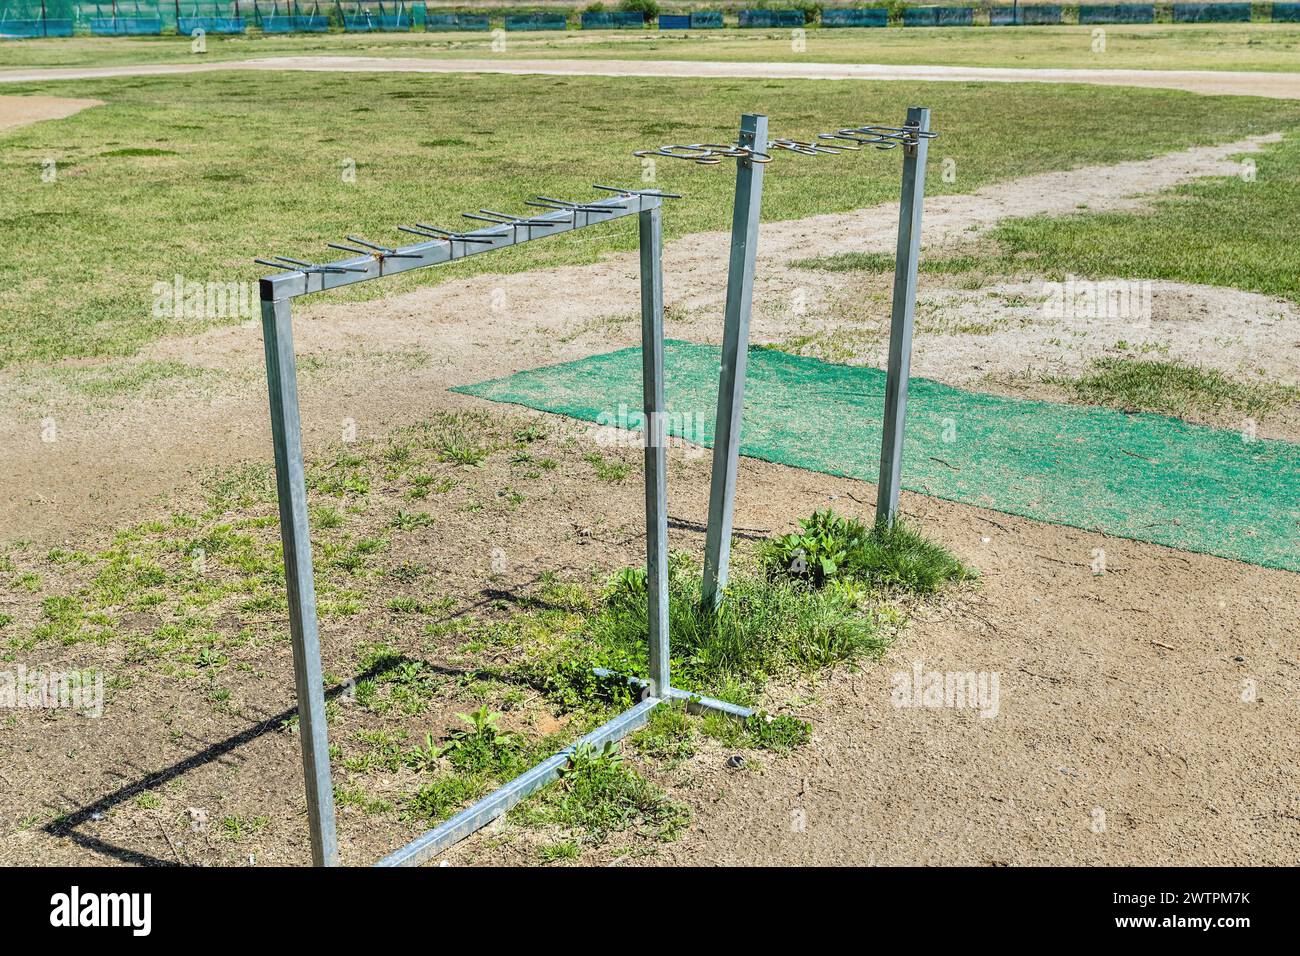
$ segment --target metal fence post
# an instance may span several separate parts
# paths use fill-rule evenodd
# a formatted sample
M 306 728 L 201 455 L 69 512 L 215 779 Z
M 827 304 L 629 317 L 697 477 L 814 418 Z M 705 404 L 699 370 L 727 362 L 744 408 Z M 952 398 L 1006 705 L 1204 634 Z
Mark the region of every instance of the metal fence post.
M 912 346 L 918 263 L 928 139 L 918 137 L 917 144 L 904 146 L 900 211 L 892 305 L 890 338 L 882 433 L 882 442 L 876 513 L 876 524 L 893 524 L 897 513 L 904 441 L 906 408 Z M 906 125 L 922 132 L 929 132 L 930 114 L 928 107 L 908 107 Z
M 717 412 L 715 428 L 702 598 L 705 607 L 717 606 L 727 583 L 741 427 L 751 309 L 764 165 L 743 157 L 738 157 Z M 766 151 L 768 132 L 767 116 L 747 114 L 742 117 L 738 144 Z
M 666 432 L 664 416 L 664 393 L 662 245 L 661 207 L 657 207 L 639 213 L 642 330 L 645 496 L 646 523 L 649 668 L 651 697 L 666 698 L 670 689 L 669 666 L 669 612 L 666 481 Z
M 335 867 L 339 863 L 325 711 L 325 705 L 311 555 L 290 301 L 264 298 L 261 303 L 278 498 L 286 580 L 308 816 L 314 865 Z

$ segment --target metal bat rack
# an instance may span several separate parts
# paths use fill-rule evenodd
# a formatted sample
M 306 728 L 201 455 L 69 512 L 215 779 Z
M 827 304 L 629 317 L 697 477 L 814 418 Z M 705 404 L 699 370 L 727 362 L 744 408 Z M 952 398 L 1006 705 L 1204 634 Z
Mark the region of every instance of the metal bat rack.
M 748 114 L 743 117 L 736 143 L 673 145 L 635 151 L 636 157 L 664 157 L 712 166 L 734 157 L 737 168 L 718 401 L 716 418 L 702 595 L 703 603 L 715 606 L 721 601 L 728 577 L 754 275 L 764 167 L 780 152 L 803 156 L 834 156 L 868 147 L 879 150 L 904 149 L 902 181 L 876 516 L 876 523 L 892 524 L 897 512 L 912 339 L 925 172 L 928 142 L 939 134 L 931 131 L 928 108 L 910 107 L 903 127 L 864 125 L 819 134 L 814 140 L 768 139 L 767 116 Z
M 658 191 L 595 186 L 606 195 L 579 203 L 540 196 L 527 203 L 537 214 L 516 216 L 484 209 L 463 216 L 486 225 L 465 233 L 417 222 L 397 229 L 421 240 L 411 245 L 387 246 L 354 236 L 328 246 L 351 255 L 326 264 L 279 256 L 254 261 L 281 271 L 260 281 L 264 343 L 308 815 L 314 864 L 334 867 L 339 861 L 309 525 L 291 312 L 292 299 L 638 215 L 641 286 L 648 639 L 648 679 L 631 679 L 641 702 L 377 863 L 381 866 L 420 865 L 507 812 L 511 807 L 559 776 L 579 746 L 603 747 L 644 725 L 657 705 L 672 700 L 742 718 L 752 715 L 746 708 L 672 688 L 670 681 L 662 248 L 662 200 L 682 197 Z M 904 148 L 904 164 L 877 519 L 892 521 L 897 507 L 927 139 L 931 138 L 928 109 L 911 108 L 904 127 L 859 126 L 819 135 L 814 141 L 768 140 L 766 116 L 745 115 L 736 144 L 698 144 L 637 151 L 638 156 L 664 156 L 711 166 L 735 158 L 737 174 L 705 567 L 705 600 L 719 601 L 727 579 L 763 167 L 777 154 L 836 155 L 868 146 L 878 149 Z
M 620 739 L 646 723 L 653 708 L 668 699 L 683 699 L 693 708 L 713 709 L 736 716 L 749 716 L 749 710 L 673 688 L 669 681 L 666 466 L 663 363 L 662 200 L 681 197 L 663 192 L 596 186 L 609 195 L 584 203 L 539 197 L 527 204 L 543 211 L 534 216 L 520 217 L 484 210 L 464 216 L 491 224 L 471 232 L 456 232 L 421 223 L 397 228 L 424 240 L 411 246 L 389 247 L 352 236 L 329 247 L 352 253 L 351 258 L 320 264 L 279 256 L 255 261 L 284 271 L 261 280 L 260 293 L 277 483 L 309 823 L 314 864 L 330 866 L 339 863 L 313 572 L 290 304 L 294 298 L 470 256 L 635 215 L 639 217 L 643 360 L 643 391 L 649 628 L 649 681 L 633 681 L 643 696 L 638 704 L 381 861 L 380 866 L 420 865 L 509 810 L 512 806 L 557 777 L 579 746 L 599 747 Z

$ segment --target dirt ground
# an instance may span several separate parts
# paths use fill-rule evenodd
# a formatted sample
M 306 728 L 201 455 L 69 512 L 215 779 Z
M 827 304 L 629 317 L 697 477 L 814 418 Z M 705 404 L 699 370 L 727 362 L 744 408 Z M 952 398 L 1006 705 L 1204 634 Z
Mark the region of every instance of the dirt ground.
M 0 96 L 0 132 L 42 121 L 66 118 L 88 108 L 102 104 L 101 100 L 68 98 L 34 95 L 24 96 Z
M 906 494 L 903 509 L 982 572 L 978 592 L 910 625 L 884 663 L 784 691 L 790 711 L 814 723 L 814 743 L 790 756 L 741 773 L 725 767 L 726 751 L 705 752 L 686 769 L 696 819 L 686 837 L 639 861 L 671 865 L 1116 865 L 1295 864 L 1300 861 L 1300 746 L 1290 728 L 1297 716 L 1300 664 L 1296 638 L 1280 608 L 1296 606 L 1294 575 L 1038 523 Z M 874 499 L 871 486 L 756 462 L 744 463 L 736 521 L 744 527 L 782 529 L 789 514 L 827 505 L 862 514 Z M 895 707 L 890 700 L 894 674 L 911 674 L 919 661 L 924 671 L 998 673 L 1001 703 L 994 719 L 970 710 Z M 491 832 L 452 851 L 452 863 L 510 862 L 520 854 L 516 844 L 493 845 Z M 684 518 L 699 520 L 706 514 L 707 483 L 673 476 L 674 495 L 684 495 Z M 1093 548 L 1106 549 L 1111 569 L 1099 577 L 1090 571 Z M 1254 703 L 1242 702 L 1248 679 L 1259 688 Z
M 1296 721 L 1300 660 L 1291 623 L 1300 609 L 1292 575 L 904 494 L 903 511 L 981 572 L 981 581 L 939 603 L 906 628 L 885 662 L 775 688 L 766 706 L 812 721 L 813 743 L 787 757 L 750 756 L 743 770 L 726 768 L 731 751 L 712 741 L 679 766 L 657 769 L 654 780 L 692 808 L 693 824 L 677 842 L 615 841 L 585 853 L 582 863 L 693 864 L 1295 864 L 1300 856 Z M 46 655 L 130 677 L 109 696 L 113 715 L 87 736 L 85 719 L 65 712 L 21 713 L 7 725 L 0 809 L 0 863 L 302 864 L 308 860 L 296 733 L 279 727 L 293 704 L 289 645 L 275 642 L 238 651 L 220 682 L 233 693 L 226 708 L 213 708 L 200 680 L 161 680 L 136 667 L 120 647 L 51 649 Z M 403 538 L 402 555 L 439 571 L 429 596 L 452 595 L 458 608 L 528 592 L 543 569 L 569 577 L 637 561 L 643 552 L 638 471 L 618 487 L 594 483 L 580 456 L 587 446 L 556 437 L 536 449 L 559 462 L 535 494 L 499 455 L 472 472 L 484 489 L 506 479 L 529 492 L 522 505 L 469 512 L 449 501 L 435 505 L 436 525 Z M 789 529 L 795 516 L 826 506 L 866 517 L 874 499 L 871 485 L 744 459 L 735 521 L 745 540 Z M 997 675 L 996 712 L 892 705 L 893 676 L 916 669 Z M 671 455 L 671 546 L 699 553 L 707 506 L 709 458 Z M 419 830 L 345 806 L 339 819 L 343 859 L 354 866 L 378 859 Z M 448 863 L 536 863 L 535 835 L 505 820 L 449 852 Z M 393 622 L 381 613 L 322 625 L 325 670 L 346 675 L 361 643 L 392 632 Z M 235 841 L 215 825 L 229 815 L 269 821 L 258 831 Z M 412 649 L 440 666 L 456 662 L 455 650 L 412 638 Z M 346 713 L 331 720 L 335 745 L 354 755 Z M 509 558 L 488 585 L 486 554 L 494 547 Z M 419 736 L 445 714 L 407 721 Z M 1108 553 L 1106 574 L 1091 571 L 1097 547 Z M 469 709 L 453 689 L 442 710 Z M 68 829 L 46 829 L 60 813 Z M 200 812 L 211 825 L 194 830 Z
M 428 414 L 446 388 L 640 343 L 636 256 L 626 253 L 595 264 L 540 273 L 476 276 L 369 303 L 304 302 L 296 311 L 295 339 L 303 368 L 302 405 L 307 447 L 338 439 L 346 427 L 368 437 Z M 267 456 L 269 445 L 260 325 L 254 320 L 193 336 L 165 339 L 117 371 L 139 363 L 179 362 L 195 373 L 151 385 L 142 397 L 116 404 L 91 403 L 62 384 L 66 377 L 24 371 L 0 373 L 0 440 L 9 451 L 9 466 L 0 479 L 0 523 L 9 537 L 57 543 L 80 529 L 118 522 L 147 500 L 233 461 Z M 1278 299 L 1221 288 L 1154 283 L 1150 323 L 1068 323 L 1044 317 L 1041 291 L 997 287 L 976 291 L 945 287 L 940 276 L 921 277 L 913 374 L 955 384 L 1023 394 L 1026 372 L 1071 371 L 1111 351 L 1116 342 L 1154 342 L 1226 372 L 1295 383 L 1300 334 L 1294 307 Z M 893 249 L 897 208 L 885 207 L 763 225 L 761 231 L 752 327 L 755 344 L 808 339 L 807 352 L 835 361 L 883 365 L 887 348 L 889 274 L 827 273 L 791 266 L 804 257 Z M 1128 184 L 1141 183 L 1144 195 L 1200 176 L 1234 174 L 1234 156 L 1257 149 L 1264 137 L 1111 166 L 1037 175 L 927 202 L 924 227 L 926 257 L 967 246 L 1004 217 L 1137 208 L 1147 201 Z M 722 325 L 728 236 L 716 233 L 685 237 L 664 248 L 666 328 L 669 337 L 717 343 Z M 1284 416 L 1258 422 L 1264 437 L 1300 437 L 1300 424 Z
M 1173 89 L 1208 95 L 1239 95 L 1289 99 L 1300 98 L 1300 81 L 1295 74 L 1258 72 L 1011 68 L 802 63 L 737 63 L 684 61 L 427 58 L 338 56 L 266 57 L 260 59 L 207 64 L 163 64 L 84 68 L 43 68 L 0 71 L 0 83 L 178 74 L 238 69 L 343 72 L 377 72 L 488 73 L 608 76 L 830 79 L 941 81 L 1080 83 L 1102 85 Z
M 693 807 L 693 826 L 676 844 L 592 852 L 585 863 L 1300 863 L 1296 717 L 1300 656 L 1291 624 L 1299 608 L 1293 575 L 904 494 L 904 510 L 981 572 L 981 583 L 911 624 L 884 664 L 774 691 L 771 705 L 813 721 L 814 743 L 791 756 L 726 770 L 726 751 L 711 745 L 660 781 Z M 126 715 L 89 739 L 76 719 L 62 714 L 7 731 L 0 862 L 245 862 L 246 846 L 188 838 L 182 821 L 190 805 L 269 815 L 273 823 L 253 853 L 262 864 L 307 860 L 296 736 L 268 731 L 291 704 L 287 646 L 267 651 L 240 717 L 218 714 L 187 697 L 163 698 L 143 683 L 118 692 Z M 446 408 L 489 407 L 446 387 L 637 343 L 635 259 L 619 255 L 599 264 L 543 274 L 462 279 L 372 304 L 311 304 L 296 321 L 309 454 L 336 440 L 351 422 L 367 437 Z M 29 375 L 0 379 L 0 439 L 11 452 L 0 496 L 0 523 L 16 537 L 77 545 L 140 517 L 153 495 L 191 493 L 197 476 L 269 454 L 259 328 L 251 322 L 157 344 L 140 361 L 180 361 L 204 370 L 196 379 L 161 384 L 146 398 L 105 408 Z M 892 248 L 895 210 L 883 208 L 764 226 L 755 296 L 754 340 L 847 334 L 850 361 L 880 362 L 888 278 L 793 269 L 793 257 Z M 553 491 L 484 523 L 452 516 L 419 543 L 428 561 L 452 567 L 457 554 L 502 545 L 513 557 L 502 591 L 519 590 L 543 568 L 610 568 L 637 561 L 642 545 L 636 488 L 594 489 L 574 448 L 560 449 Z M 1035 176 L 927 204 L 925 230 L 930 251 L 963 245 L 1005 216 L 1135 207 L 1145 201 L 1118 184 L 1141 183 L 1146 193 L 1200 176 L 1234 172 L 1233 155 L 1259 147 L 1251 140 L 1136 163 Z M 924 279 L 914 373 L 968 386 L 1053 361 L 1076 367 L 1134 330 L 1097 328 L 1061 347 L 1012 286 L 980 292 L 983 314 L 1007 320 L 1007 330 L 972 334 L 943 320 L 944 308 L 978 294 Z M 1157 283 L 1152 332 L 1212 366 L 1295 382 L 1294 350 L 1300 343 L 1292 307 L 1257 295 Z M 871 485 L 744 460 L 735 523 L 749 534 L 780 533 L 818 506 L 869 515 L 875 496 Z M 724 235 L 682 238 L 664 251 L 670 336 L 715 342 L 721 325 Z M 893 707 L 890 681 L 911 669 L 997 674 L 1001 690 L 996 719 L 961 710 Z M 670 478 L 674 547 L 700 551 L 709 459 L 675 457 Z M 527 862 L 507 822 L 452 851 L 450 862 Z M 393 834 L 344 814 L 344 860 L 363 863 L 393 848 Z M 327 667 L 367 635 L 334 627 L 323 634 Z M 161 770 L 162 809 L 138 808 L 136 784 Z M 73 833 L 58 836 L 20 821 L 72 811 Z M 447 585 L 465 600 L 475 597 L 470 574 Z M 39 439 L 46 418 L 57 421 L 58 441 Z M 1096 548 L 1107 552 L 1107 573 L 1092 573 Z M 1293 438 L 1288 422 L 1260 427 Z

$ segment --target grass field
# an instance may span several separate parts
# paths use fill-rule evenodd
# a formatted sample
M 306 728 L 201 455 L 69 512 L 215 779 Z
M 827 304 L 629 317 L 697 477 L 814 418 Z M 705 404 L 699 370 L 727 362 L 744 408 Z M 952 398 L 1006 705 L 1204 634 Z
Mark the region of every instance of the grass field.
M 102 98 L 107 105 L 10 133 L 0 163 L 0 215 L 10 239 L 0 251 L 0 269 L 15 278 L 0 290 L 0 305 L 8 319 L 0 333 L 0 365 L 128 353 L 175 328 L 151 312 L 155 282 L 252 280 L 266 270 L 251 263 L 254 255 L 329 256 L 323 242 L 351 233 L 396 242 L 395 225 L 415 221 L 455 223 L 460 212 L 488 206 L 510 210 L 534 194 L 583 196 L 592 182 L 635 184 L 641 171 L 630 151 L 670 141 L 717 140 L 744 111 L 768 112 L 781 135 L 812 136 L 822 124 L 888 117 L 916 92 L 895 84 L 822 84 L 806 81 L 660 81 L 652 98 L 636 79 L 474 76 L 349 76 L 288 73 L 110 80 L 77 83 L 78 95 Z M 1061 86 L 993 87 L 969 84 L 928 84 L 922 89 L 943 133 L 934 150 L 960 170 L 953 184 L 932 176 L 929 193 L 963 192 L 1023 174 L 1155 155 L 1171 149 L 1294 127 L 1300 120 L 1300 104 L 1207 97 L 1160 91 Z M 897 162 L 868 154 L 785 163 L 766 189 L 764 216 L 774 220 L 869 206 L 897 195 Z M 472 269 L 510 271 L 593 259 L 610 250 L 632 248 L 633 229 L 613 227 L 371 287 L 350 295 L 388 294 Z M 690 196 L 666 221 L 669 236 L 727 227 L 732 178 L 665 159 L 659 164 L 657 185 Z M 13 87 L 6 92 L 61 93 L 65 86 L 47 84 Z M 59 164 L 56 182 L 42 181 L 43 162 L 51 157 Z M 857 175 L 827 174 L 830 163 L 851 165 Z M 343 181 L 346 161 L 355 161 L 355 182 Z
M 11 42 L 0 45 L 0 67 L 60 67 L 189 62 L 292 55 L 436 56 L 525 58 L 536 57 L 908 64 L 997 67 L 1300 71 L 1300 24 L 1157 24 L 1105 27 L 1105 52 L 1094 52 L 1093 26 L 997 28 L 868 29 L 808 29 L 805 50 L 793 51 L 789 30 L 699 31 L 692 33 L 612 31 L 507 34 L 505 51 L 493 52 L 491 34 L 407 34 L 208 37 L 206 55 L 192 55 L 188 38 L 68 38 Z
M 1251 177 L 1214 177 L 1192 183 L 1157 197 L 1151 208 L 1136 212 L 1079 213 L 1071 216 L 1012 219 L 998 225 L 978 248 L 925 261 L 922 268 L 932 274 L 967 274 L 968 284 L 1016 274 L 1041 275 L 1058 282 L 1068 274 L 1091 277 L 1138 276 L 1229 287 L 1279 296 L 1300 304 L 1300 252 L 1294 240 L 1296 210 L 1300 207 L 1300 140 L 1293 133 L 1280 143 L 1269 145 L 1252 159 L 1255 168 Z M 892 257 L 868 254 L 850 254 L 807 261 L 808 267 L 838 271 L 890 272 L 893 267 Z

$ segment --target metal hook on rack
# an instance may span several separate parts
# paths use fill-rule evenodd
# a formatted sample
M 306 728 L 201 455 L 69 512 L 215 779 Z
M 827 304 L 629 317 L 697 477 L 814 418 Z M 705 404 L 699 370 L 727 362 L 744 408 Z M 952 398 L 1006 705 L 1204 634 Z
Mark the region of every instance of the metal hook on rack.
M 502 225 L 507 225 L 517 228 L 522 226 L 529 227 L 533 226 L 554 227 L 563 224 L 571 224 L 574 219 L 541 219 L 516 217 L 486 209 L 479 209 L 480 214 L 462 213 L 465 218 Z
M 458 241 L 466 243 L 495 244 L 495 239 L 491 237 L 471 234 L 452 232 L 425 224 L 417 222 L 414 227 L 400 226 L 396 227 L 401 231 L 429 238 L 439 239 L 449 242 Z
M 593 184 L 593 188 L 605 191 L 617 193 L 626 196 L 632 195 L 658 198 L 679 199 L 683 198 L 683 195 L 667 193 L 657 190 L 638 190 L 619 187 L 614 187 L 597 184 Z
M 656 149 L 646 149 L 634 151 L 633 156 L 640 158 L 644 158 L 652 156 L 660 156 L 691 161 L 701 165 L 716 165 L 722 161 L 722 157 L 713 150 L 701 145 L 693 145 L 673 144 L 663 146 Z
M 388 258 L 398 258 L 417 259 L 424 258 L 418 253 L 403 253 L 393 249 L 368 242 L 348 234 L 346 240 L 367 248 L 359 249 L 335 243 L 327 243 L 327 246 L 359 255 L 368 255 L 381 260 Z
M 613 208 L 599 204 L 589 204 L 575 203 L 564 200 L 560 200 L 545 196 L 538 196 L 533 200 L 525 201 L 525 205 L 536 207 L 566 211 L 611 214 L 617 211 Z
M 316 264 L 281 256 L 273 256 L 274 261 L 260 258 L 253 259 L 254 263 L 291 271 L 299 271 L 305 273 L 334 274 L 351 273 L 364 273 L 368 271 L 364 268 Z
M 837 155 L 844 150 L 858 150 L 862 147 L 855 145 L 828 145 L 791 139 L 780 139 L 767 142 L 767 149 L 772 150 L 781 149 L 803 155 Z

